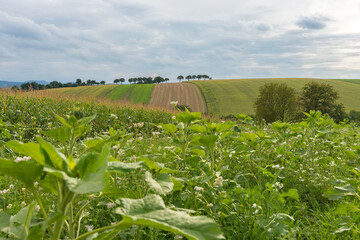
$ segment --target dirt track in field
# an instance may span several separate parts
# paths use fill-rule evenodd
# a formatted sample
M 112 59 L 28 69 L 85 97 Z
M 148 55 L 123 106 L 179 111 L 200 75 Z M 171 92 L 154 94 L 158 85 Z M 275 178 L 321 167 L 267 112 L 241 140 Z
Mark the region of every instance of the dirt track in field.
M 189 83 L 167 83 L 165 84 L 156 84 L 153 90 L 150 105 L 157 106 L 163 108 L 174 108 L 170 104 L 171 101 L 178 101 L 178 105 L 185 105 L 189 107 L 192 111 L 197 112 L 201 112 L 206 113 L 206 104 L 201 93 L 199 89 L 196 85 Z

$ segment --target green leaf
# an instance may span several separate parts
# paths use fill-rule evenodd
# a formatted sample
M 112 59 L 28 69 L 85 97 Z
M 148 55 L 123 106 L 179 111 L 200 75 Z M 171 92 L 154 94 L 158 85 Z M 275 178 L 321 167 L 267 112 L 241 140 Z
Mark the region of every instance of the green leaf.
M 290 197 L 298 201 L 299 199 L 299 195 L 297 189 L 288 189 L 290 190 L 284 193 L 282 193 L 282 196 L 285 197 Z
M 29 188 L 33 188 L 34 186 L 34 182 L 41 176 L 43 167 L 39 165 L 33 163 L 22 161 L 17 163 L 11 160 L 4 159 L 0 158 L 0 173 L 13 177 L 22 182 L 26 184 Z
M 43 149 L 47 154 L 48 155 L 45 154 L 46 161 L 44 162 L 49 163 L 50 163 L 56 168 L 60 170 L 67 171 L 68 169 L 68 165 L 66 157 L 55 148 L 52 144 L 47 142 L 41 138 L 39 137 L 38 136 L 37 140 L 40 144 Z
M 81 125 L 86 125 L 90 123 L 96 118 L 96 114 L 92 115 L 88 117 L 83 118 L 79 120 L 78 119 L 78 124 Z
M 334 187 L 334 189 L 329 189 L 325 192 L 324 196 L 330 200 L 338 200 L 345 196 L 349 195 L 353 195 L 356 189 L 349 184 L 348 184 L 341 187 L 337 186 Z
M 130 172 L 137 169 L 144 167 L 144 162 L 136 162 L 130 163 L 115 161 L 110 161 L 109 163 L 108 161 L 107 171 L 114 172 L 118 172 L 125 173 Z M 112 157 L 111 159 L 113 159 Z
M 29 156 L 36 161 L 42 165 L 46 164 L 45 163 L 45 157 L 42 151 L 42 149 L 40 145 L 36 143 L 30 142 L 25 144 L 17 141 L 8 141 L 5 146 L 11 149 L 16 152 L 20 153 L 26 156 Z
M 43 132 L 43 134 L 56 140 L 63 144 L 65 144 L 67 140 L 69 140 L 71 137 L 71 129 L 67 126 L 63 126 L 61 127 L 57 127 L 59 128 L 52 129 L 46 132 Z
M 10 227 L 10 218 L 11 216 L 1 211 L 0 212 L 0 231 L 5 232 L 7 232 Z
M 162 125 L 162 129 L 163 129 L 171 134 L 174 134 L 176 132 L 177 128 L 174 124 L 160 124 L 161 127 Z
M 176 115 L 176 119 L 181 122 L 185 124 L 190 124 L 190 123 L 195 121 L 201 119 L 201 112 L 191 112 L 193 113 L 188 112 L 184 112 Z
M 165 195 L 171 192 L 173 188 L 174 184 L 170 177 L 165 173 L 160 173 L 156 179 L 153 178 L 150 172 L 147 171 L 145 174 L 145 180 L 149 185 L 152 190 L 157 194 L 161 195 Z
M 218 139 L 218 136 L 214 135 L 204 135 L 206 136 L 201 136 L 201 139 L 200 137 L 199 142 L 205 146 L 210 149 L 213 147 L 214 147 L 215 144 Z
M 192 125 L 188 127 L 188 129 L 196 133 L 204 133 L 206 132 L 206 128 L 207 127 L 203 126 L 196 124 L 197 125 Z
M 110 152 L 110 145 L 105 145 L 102 149 L 101 154 L 95 153 L 97 154 L 91 153 L 87 154 L 81 157 L 78 163 L 75 168 L 75 170 L 81 178 L 71 177 L 65 172 L 46 166 L 43 170 L 49 173 L 62 178 L 66 183 L 67 187 L 73 192 L 81 194 L 93 192 L 99 192 L 103 190 L 107 184 L 106 172 L 108 159 Z
M 182 179 L 177 178 L 173 177 L 171 177 L 171 181 L 172 180 L 174 184 L 173 189 L 174 193 L 176 191 L 180 191 L 182 190 L 184 186 L 181 182 L 182 182 Z
M 119 199 L 121 206 L 115 210 L 116 213 L 121 215 L 123 219 L 122 221 L 124 224 L 133 225 L 153 227 L 179 234 L 186 236 L 190 240 L 207 240 L 224 239 L 218 225 L 210 218 L 203 216 L 191 216 L 184 212 L 180 211 L 176 211 L 166 208 L 164 203 L 161 197 L 157 195 L 149 195 L 142 199 Z

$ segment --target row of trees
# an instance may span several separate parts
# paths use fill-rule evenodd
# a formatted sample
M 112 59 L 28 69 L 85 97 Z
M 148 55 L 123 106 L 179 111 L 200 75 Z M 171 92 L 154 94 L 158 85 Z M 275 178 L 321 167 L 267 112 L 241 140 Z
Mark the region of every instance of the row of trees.
M 302 89 L 302 91 L 298 97 L 294 88 L 289 87 L 284 83 L 270 83 L 263 86 L 259 89 L 259 94 L 254 104 L 256 116 L 258 120 L 264 119 L 266 122 L 283 121 L 292 121 L 301 118 L 303 112 L 310 112 L 311 110 L 320 111 L 324 114 L 327 114 L 336 121 L 343 121 L 347 116 L 344 110 L 343 104 L 335 103 L 339 97 L 338 92 L 334 90 L 332 86 L 324 83 L 320 84 L 315 82 L 312 82 L 305 85 Z
M 207 75 L 202 75 L 198 74 L 200 75 L 189 75 L 184 78 L 184 76 L 183 75 L 179 75 L 177 78 L 178 81 L 180 82 L 185 79 L 188 81 L 191 80 L 197 80 L 195 79 L 199 80 L 203 79 L 204 80 L 211 80 L 212 78 Z
M 131 84 L 148 84 L 157 83 L 161 83 L 169 81 L 169 78 L 165 78 L 158 76 L 154 78 L 150 77 L 143 77 L 129 78 L 128 81 Z M 118 78 L 120 79 L 116 79 L 113 81 L 116 85 L 117 84 L 120 82 L 121 84 L 125 82 L 125 79 L 123 78 Z
M 20 85 L 20 88 L 16 85 L 15 85 L 11 88 L 14 90 L 16 90 L 20 89 L 26 91 L 33 90 L 39 90 L 56 88 L 71 87 L 83 86 L 88 85 L 97 85 L 101 84 L 103 85 L 107 82 L 103 81 L 97 82 L 96 80 L 92 80 L 90 79 L 85 82 L 84 83 L 80 78 L 76 79 L 75 83 L 70 82 L 68 83 L 62 83 L 57 81 L 53 81 L 48 84 L 40 84 L 36 82 L 27 82 Z

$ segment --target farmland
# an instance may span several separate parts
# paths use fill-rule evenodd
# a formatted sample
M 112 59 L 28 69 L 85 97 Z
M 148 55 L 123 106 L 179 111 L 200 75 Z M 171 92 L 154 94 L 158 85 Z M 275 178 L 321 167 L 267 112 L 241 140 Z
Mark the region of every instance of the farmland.
M 253 105 L 258 94 L 258 89 L 265 84 L 271 82 L 285 83 L 290 87 L 294 87 L 299 93 L 302 87 L 307 83 L 314 81 L 321 83 L 326 83 L 332 85 L 336 91 L 338 91 L 340 96 L 339 101 L 344 104 L 346 111 L 355 110 L 359 111 L 360 109 L 360 85 L 355 84 L 359 80 L 342 80 L 320 79 L 235 79 L 233 80 L 224 80 L 202 81 L 193 81 L 201 90 L 205 99 L 208 111 L 208 113 L 220 116 L 225 116 L 231 114 L 243 113 L 250 114 L 254 114 Z
M 238 121 L 217 122 L 201 118 L 201 113 L 180 113 L 173 115 L 163 111 L 105 105 L 91 101 L 85 101 L 31 95 L 18 95 L 6 93 L 0 96 L 0 155 L 0 219 L 0 238 L 55 239 L 84 239 L 88 237 L 114 239 L 180 239 L 183 235 L 190 239 L 221 239 L 222 235 L 227 239 L 356 239 L 359 233 L 359 171 L 358 167 L 360 130 L 358 126 L 344 123 L 338 124 L 317 112 L 310 112 L 301 123 L 275 123 L 267 125 L 257 125 L 247 115 L 237 115 Z
M 117 85 L 112 85 L 90 86 L 84 86 L 73 88 L 63 88 L 47 90 L 49 94 L 67 95 L 79 97 L 98 98 L 108 99 L 112 101 L 128 101 L 135 104 L 140 103 L 149 103 L 151 96 L 152 90 L 154 86 L 153 84 L 148 84 L 144 85 L 125 85 L 121 86 Z
M 299 93 L 305 84 L 313 81 L 330 84 L 338 92 L 340 97 L 338 101 L 344 105 L 347 112 L 353 110 L 360 111 L 360 80 L 349 80 L 343 79 L 339 80 L 331 79 L 283 79 L 245 79 L 223 80 L 199 81 L 194 81 L 182 83 L 154 84 L 147 84 L 125 85 L 121 86 L 115 85 L 87 86 L 72 88 L 64 88 L 48 90 L 49 94 L 54 94 L 67 95 L 79 97 L 93 97 L 107 99 L 111 101 L 127 101 L 131 103 L 149 104 L 151 106 L 166 109 L 170 109 L 174 108 L 170 104 L 171 101 L 178 101 L 178 104 L 187 106 L 194 111 L 200 111 L 215 116 L 222 116 L 233 115 L 241 113 L 250 114 L 254 113 L 253 105 L 258 94 L 258 89 L 265 84 L 271 82 L 286 83 L 289 87 L 293 87 Z

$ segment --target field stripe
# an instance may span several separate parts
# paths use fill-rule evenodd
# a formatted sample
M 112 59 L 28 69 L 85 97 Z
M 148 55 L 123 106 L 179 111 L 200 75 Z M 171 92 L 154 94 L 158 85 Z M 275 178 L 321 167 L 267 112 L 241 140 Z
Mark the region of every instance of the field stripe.
M 184 105 L 189 106 L 192 111 L 201 112 L 206 112 L 206 104 L 198 87 L 193 84 L 189 83 L 167 83 L 165 84 L 155 84 L 155 85 L 150 102 L 150 105 L 157 106 L 163 108 L 167 108 L 171 109 L 172 107 L 170 104 L 171 101 L 178 101 L 178 105 Z

